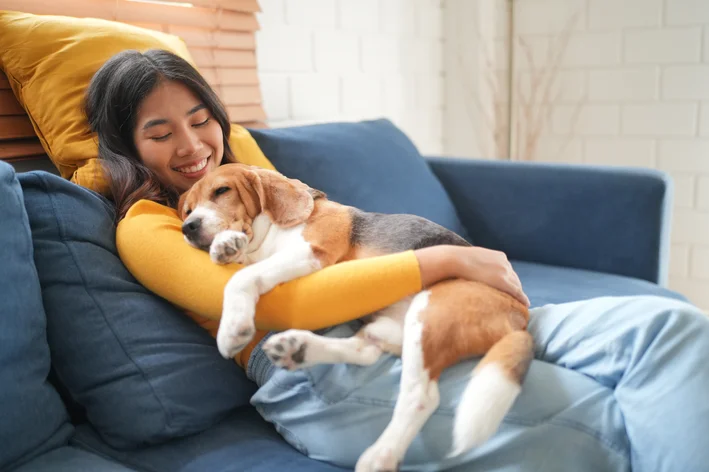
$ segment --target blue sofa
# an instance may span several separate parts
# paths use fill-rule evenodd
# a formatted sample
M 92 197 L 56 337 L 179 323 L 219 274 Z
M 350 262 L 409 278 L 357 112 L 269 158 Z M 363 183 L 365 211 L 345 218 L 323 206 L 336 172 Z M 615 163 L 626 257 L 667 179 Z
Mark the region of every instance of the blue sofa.
M 19 162 L 14 168 L 0 161 L 0 206 L 4 219 L 0 232 L 4 268 L 0 274 L 0 470 L 23 472 L 104 471 L 218 472 L 325 471 L 342 469 L 311 460 L 286 443 L 248 404 L 255 386 L 234 363 L 221 359 L 210 336 L 173 306 L 141 287 L 122 266 L 115 251 L 112 207 L 108 201 L 49 172 L 34 170 Z M 664 173 L 647 170 L 422 157 L 407 137 L 387 120 L 342 123 L 250 131 L 277 169 L 327 192 L 331 199 L 373 211 L 418 213 L 455 230 L 475 244 L 507 252 L 534 306 L 585 299 L 597 296 L 651 294 L 684 299 L 664 286 L 667 278 L 671 184 Z

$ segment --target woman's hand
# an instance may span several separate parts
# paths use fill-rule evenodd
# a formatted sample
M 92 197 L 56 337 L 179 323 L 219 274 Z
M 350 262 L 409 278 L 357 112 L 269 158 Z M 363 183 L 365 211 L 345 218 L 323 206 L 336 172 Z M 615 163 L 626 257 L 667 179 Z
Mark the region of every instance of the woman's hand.
M 462 278 L 487 284 L 513 296 L 526 306 L 530 306 L 530 302 L 522 288 L 521 281 L 504 253 L 480 247 L 466 247 L 441 245 L 417 250 L 414 252 L 419 262 L 423 288 L 440 281 L 452 278 Z

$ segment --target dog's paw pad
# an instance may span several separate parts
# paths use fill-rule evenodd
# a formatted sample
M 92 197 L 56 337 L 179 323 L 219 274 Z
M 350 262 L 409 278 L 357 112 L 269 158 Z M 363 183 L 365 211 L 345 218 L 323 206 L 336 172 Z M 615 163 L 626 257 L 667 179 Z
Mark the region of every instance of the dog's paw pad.
M 248 241 L 247 236 L 243 233 L 232 231 L 223 231 L 215 237 L 210 247 L 210 257 L 214 263 L 221 264 L 226 264 L 234 262 L 240 262 L 242 254 L 242 250 L 246 248 Z
M 287 332 L 274 335 L 265 342 L 263 346 L 263 350 L 274 365 L 290 370 L 296 370 L 305 367 L 306 363 L 306 357 L 308 346 L 307 337 L 307 333 L 301 332 Z

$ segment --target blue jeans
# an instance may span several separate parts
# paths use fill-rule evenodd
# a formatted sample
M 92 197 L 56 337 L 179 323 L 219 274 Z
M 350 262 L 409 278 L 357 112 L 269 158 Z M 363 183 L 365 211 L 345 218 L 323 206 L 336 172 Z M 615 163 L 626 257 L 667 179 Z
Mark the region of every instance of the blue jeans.
M 518 399 L 495 436 L 484 445 L 454 459 L 445 459 L 450 449 L 453 415 L 458 401 L 477 361 L 467 361 L 448 369 L 440 379 L 441 403 L 408 451 L 401 470 L 518 471 L 693 471 L 708 470 L 709 454 L 709 318 L 688 303 L 646 295 L 642 297 L 608 297 L 532 309 L 529 330 L 535 340 L 535 356 Z M 398 391 L 401 360 L 388 355 L 372 366 L 331 365 L 290 372 L 273 367 L 258 348 L 249 363 L 249 376 L 261 386 L 251 401 L 265 419 L 271 421 L 289 443 L 312 458 L 352 468 L 361 453 L 377 439 L 391 418 Z M 329 329 L 325 336 L 344 337 L 354 334 L 356 322 Z

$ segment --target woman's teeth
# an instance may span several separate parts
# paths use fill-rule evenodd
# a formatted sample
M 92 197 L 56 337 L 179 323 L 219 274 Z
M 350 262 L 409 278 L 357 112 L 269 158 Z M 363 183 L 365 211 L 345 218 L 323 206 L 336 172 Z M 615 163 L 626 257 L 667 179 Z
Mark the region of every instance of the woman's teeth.
M 201 161 L 197 164 L 192 166 L 175 168 L 173 169 L 179 172 L 188 174 L 198 172 L 204 168 L 207 164 L 209 158 L 205 158 L 205 159 Z

